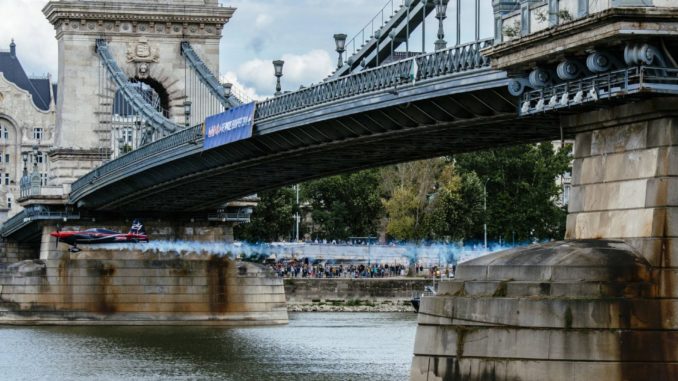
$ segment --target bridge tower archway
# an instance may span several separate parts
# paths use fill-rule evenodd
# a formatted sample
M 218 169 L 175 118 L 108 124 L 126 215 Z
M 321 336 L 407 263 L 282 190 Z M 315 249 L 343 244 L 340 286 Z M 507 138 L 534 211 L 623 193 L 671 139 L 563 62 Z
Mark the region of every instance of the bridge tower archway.
M 117 88 L 111 86 L 111 74 L 104 68 L 96 47 L 97 39 L 104 39 L 113 59 L 125 76 L 147 84 L 160 95 L 165 117 L 177 124 L 184 125 L 183 105 L 187 93 L 185 77 L 187 63 L 181 53 L 181 41 L 188 41 L 212 72 L 219 72 L 219 44 L 224 24 L 228 21 L 236 9 L 219 6 L 217 0 L 164 0 L 160 2 L 151 2 L 144 0 L 118 0 L 105 2 L 93 0 L 52 0 L 44 7 L 43 12 L 56 31 L 59 58 L 55 142 L 50 156 L 54 172 L 59 175 L 54 184 L 64 186 L 64 192 L 68 192 L 68 185 L 109 158 L 114 137 L 110 112 Z

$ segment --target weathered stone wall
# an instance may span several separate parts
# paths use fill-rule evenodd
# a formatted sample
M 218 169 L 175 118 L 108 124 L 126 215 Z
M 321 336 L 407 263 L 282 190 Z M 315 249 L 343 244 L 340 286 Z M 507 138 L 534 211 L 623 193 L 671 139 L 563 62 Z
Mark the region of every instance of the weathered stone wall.
M 24 260 L 33 259 L 37 259 L 40 248 L 39 243 L 26 243 L 6 242 L 0 243 L 0 267 L 4 267 Z
M 574 239 L 604 238 L 623 239 L 639 250 L 654 267 L 672 267 L 670 263 L 677 263 L 675 257 L 678 233 L 678 142 L 678 98 L 648 101 L 593 112 L 566 119 L 565 126 L 583 130 L 576 138 L 572 189 L 567 226 L 567 238 Z
M 132 252 L 97 250 L 74 253 L 50 253 L 47 260 L 28 260 L 5 267 L 0 273 L 0 323 L 13 324 L 78 324 L 155 325 L 159 324 L 224 325 L 244 325 L 283 324 L 288 322 L 282 280 L 270 277 L 255 265 L 235 262 L 221 257 L 200 255 L 152 254 L 133 251 Z
M 391 278 L 360 279 L 342 278 L 316 279 L 301 278 L 285 279 L 285 291 L 287 302 L 291 304 L 303 304 L 317 302 L 348 301 L 355 300 L 361 300 L 379 303 L 387 301 L 397 303 L 409 302 L 414 293 L 421 293 L 427 285 L 431 284 L 431 279 Z

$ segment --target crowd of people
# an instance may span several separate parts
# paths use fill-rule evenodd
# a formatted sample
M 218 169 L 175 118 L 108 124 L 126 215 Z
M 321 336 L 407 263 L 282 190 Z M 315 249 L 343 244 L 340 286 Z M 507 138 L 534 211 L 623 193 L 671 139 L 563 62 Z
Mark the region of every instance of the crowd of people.
M 408 271 L 407 267 L 401 264 L 354 264 L 350 263 L 344 264 L 318 263 L 314 263 L 308 260 L 302 260 L 298 261 L 280 261 L 272 265 L 273 269 L 279 277 L 292 278 L 386 278 L 391 277 L 406 276 Z
M 426 268 L 422 265 L 417 265 L 413 268 L 414 274 L 409 274 L 409 267 L 405 265 L 395 263 L 391 264 L 381 263 L 383 264 L 345 263 L 315 262 L 308 259 L 302 259 L 300 260 L 283 260 L 276 262 L 270 264 L 273 270 L 279 277 L 288 278 L 379 278 L 404 277 L 409 275 L 433 277 L 453 277 L 454 271 L 456 266 L 448 266 L 441 268 L 434 266 L 430 268 Z

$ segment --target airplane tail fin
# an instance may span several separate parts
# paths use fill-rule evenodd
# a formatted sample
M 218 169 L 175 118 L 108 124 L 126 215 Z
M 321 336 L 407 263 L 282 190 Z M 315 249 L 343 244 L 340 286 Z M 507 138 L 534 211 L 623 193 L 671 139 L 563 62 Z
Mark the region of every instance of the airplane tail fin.
M 131 234 L 146 234 L 145 228 L 143 224 L 140 219 L 135 219 L 133 222 L 129 232 Z

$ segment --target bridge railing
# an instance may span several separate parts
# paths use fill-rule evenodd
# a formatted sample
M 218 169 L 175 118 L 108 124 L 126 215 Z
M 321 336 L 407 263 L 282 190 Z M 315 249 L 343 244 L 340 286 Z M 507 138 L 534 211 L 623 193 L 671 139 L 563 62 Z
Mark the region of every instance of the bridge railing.
M 108 162 L 90 172 L 73 183 L 71 187 L 71 198 L 78 193 L 88 185 L 93 183 L 99 178 L 107 175 L 129 166 L 139 164 L 142 160 L 166 151 L 173 148 L 186 144 L 202 142 L 203 137 L 202 128 L 202 124 L 200 124 L 180 131 L 160 139 L 152 143 L 130 152 L 114 160 Z
M 25 209 L 4 222 L 0 228 L 0 235 L 4 238 L 9 236 L 15 232 L 30 224 L 32 221 L 43 220 L 60 220 L 64 221 L 81 219 L 79 213 L 33 209 Z
M 415 57 L 411 59 L 396 62 L 325 82 L 258 103 L 255 117 L 260 120 L 319 105 L 350 97 L 388 89 L 407 84 L 412 84 L 419 80 L 425 80 L 490 66 L 490 60 L 479 52 L 483 49 L 492 45 L 492 39 L 486 39 Z
M 234 222 L 250 222 L 251 213 L 209 213 L 208 216 L 208 221 Z
M 368 23 L 357 33 L 349 40 L 346 43 L 346 49 L 350 54 L 354 54 L 370 39 L 374 37 L 375 31 L 379 30 L 384 27 L 389 20 L 404 6 L 404 0 L 388 0 L 386 3 Z
M 641 93 L 645 91 L 651 91 L 674 94 L 678 93 L 678 69 L 643 66 L 636 66 L 622 69 L 596 75 L 528 92 L 523 94 L 519 111 L 519 116 L 526 116 L 550 111 L 559 110 L 624 96 Z

